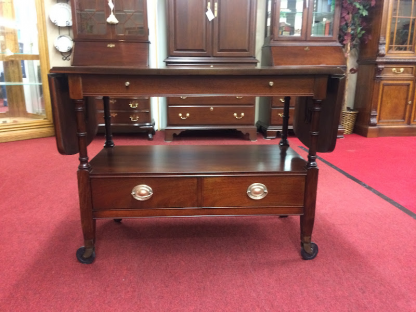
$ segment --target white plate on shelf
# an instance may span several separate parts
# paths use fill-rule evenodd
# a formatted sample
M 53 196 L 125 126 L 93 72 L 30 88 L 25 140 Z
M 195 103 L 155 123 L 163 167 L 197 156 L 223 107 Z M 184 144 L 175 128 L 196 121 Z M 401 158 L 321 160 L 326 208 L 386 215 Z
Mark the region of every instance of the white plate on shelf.
M 65 3 L 57 3 L 52 6 L 49 15 L 50 20 L 57 26 L 62 27 L 72 26 L 72 18 L 71 7 L 69 4 Z
M 73 41 L 72 38 L 66 35 L 59 35 L 54 42 L 54 45 L 56 49 L 60 52 L 68 52 L 72 49 L 73 45 Z

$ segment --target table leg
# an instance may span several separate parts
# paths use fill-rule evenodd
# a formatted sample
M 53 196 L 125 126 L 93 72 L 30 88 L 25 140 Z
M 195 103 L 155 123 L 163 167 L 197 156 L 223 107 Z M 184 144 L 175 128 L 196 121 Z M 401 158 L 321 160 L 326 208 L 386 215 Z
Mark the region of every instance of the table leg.
M 95 258 L 95 250 L 94 246 L 95 242 L 95 230 L 96 224 L 92 214 L 92 204 L 90 182 L 90 175 L 91 167 L 88 161 L 89 160 L 87 152 L 87 129 L 85 120 L 86 114 L 86 110 L 85 99 L 80 100 L 74 100 L 76 113 L 77 125 L 77 131 L 79 151 L 79 159 L 80 163 L 78 167 L 77 178 L 78 176 L 78 187 L 82 230 L 84 239 L 84 246 L 78 249 L 76 254 L 78 260 L 82 263 L 88 264 L 93 262 Z
M 114 147 L 114 143 L 112 139 L 111 122 L 111 118 L 109 104 L 109 99 L 108 95 L 103 97 L 104 111 L 105 128 L 105 132 L 106 140 L 104 146 L 105 148 Z
M 309 260 L 315 258 L 318 252 L 318 247 L 311 239 L 314 225 L 318 177 L 319 170 L 316 161 L 317 156 L 316 155 L 319 131 L 319 116 L 320 114 L 322 101 L 313 99 L 313 102 L 311 124 L 311 129 L 310 133 L 311 137 L 311 142 L 309 150 L 307 168 L 307 172 L 305 192 L 305 210 L 304 215 L 300 217 L 301 239 L 301 254 L 304 260 Z

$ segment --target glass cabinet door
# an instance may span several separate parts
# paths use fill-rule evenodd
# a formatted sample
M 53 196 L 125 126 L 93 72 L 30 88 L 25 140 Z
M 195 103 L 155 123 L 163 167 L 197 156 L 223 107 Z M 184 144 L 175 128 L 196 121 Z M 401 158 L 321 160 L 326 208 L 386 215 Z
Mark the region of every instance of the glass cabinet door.
M 87 0 L 71 0 L 73 14 L 72 14 L 75 21 L 73 24 L 74 37 L 76 38 L 110 38 L 111 34 L 110 35 L 106 20 L 109 14 L 109 7 L 107 1 Z
M 416 0 L 395 0 L 392 4 L 390 16 L 390 30 L 388 34 L 388 53 L 404 53 L 415 52 L 415 33 L 414 33 L 416 13 Z
M 283 0 L 277 1 L 276 8 L 276 15 L 273 32 L 274 40 L 304 40 L 306 35 L 306 25 L 307 15 L 305 11 L 307 5 L 309 0 Z
M 336 0 L 313 0 L 311 7 L 311 15 L 309 20 L 309 24 L 310 30 L 309 32 L 311 37 L 328 37 L 332 38 L 334 35 L 334 21 L 336 4 Z
M 115 11 L 114 13 L 119 23 L 115 25 L 115 37 L 118 39 L 134 39 L 147 38 L 148 34 L 146 33 L 148 32 L 147 27 L 146 0 L 117 0 L 115 3 Z

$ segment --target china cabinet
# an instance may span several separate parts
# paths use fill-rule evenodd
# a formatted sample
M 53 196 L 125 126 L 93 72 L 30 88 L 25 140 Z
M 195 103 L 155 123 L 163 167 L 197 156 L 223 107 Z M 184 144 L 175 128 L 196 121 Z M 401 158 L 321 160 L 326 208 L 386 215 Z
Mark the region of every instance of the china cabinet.
M 258 62 L 255 57 L 255 33 L 257 0 L 215 0 L 209 1 L 167 0 L 168 40 L 168 56 L 165 61 L 168 67 L 180 66 L 194 67 L 254 67 Z M 167 126 L 165 130 L 165 141 L 173 141 L 173 135 L 189 130 L 236 129 L 248 134 L 251 140 L 256 140 L 257 136 L 255 124 L 255 97 L 244 97 L 240 96 L 226 97 L 202 97 L 198 96 L 188 97 L 184 95 L 167 99 Z
M 262 50 L 262 65 L 269 66 L 316 66 L 345 67 L 345 57 L 338 39 L 338 33 L 340 17 L 340 0 L 269 0 L 265 2 L 267 7 L 265 43 Z M 284 119 L 287 118 L 289 129 L 293 127 L 290 116 L 294 117 L 296 107 L 307 99 L 301 97 L 291 98 L 288 102 L 289 107 L 287 111 L 289 115 L 284 114 L 284 97 L 274 99 L 270 98 L 262 98 L 259 113 L 259 119 L 256 125 L 266 138 L 275 138 L 282 128 Z M 322 108 L 331 110 L 333 108 Z
M 45 21 L 43 1 L 39 0 L 29 0 L 25 1 L 0 1 L 0 20 L 7 21 L 0 24 L 0 128 L 0 142 L 4 142 L 52 136 L 54 132 L 48 84 L 46 83 L 49 66 L 49 60 L 45 30 Z
M 119 0 L 115 1 L 77 0 L 71 0 L 74 38 L 74 50 L 72 60 L 72 65 L 106 66 L 148 66 L 148 33 L 146 0 Z
M 71 0 L 72 7 L 73 29 L 75 46 L 72 59 L 72 65 L 91 66 L 123 66 L 144 67 L 148 66 L 149 49 L 146 0 L 104 0 L 100 1 L 90 0 Z M 153 138 L 155 124 L 151 117 L 151 107 L 149 98 L 137 97 L 129 98 L 109 98 L 110 117 L 114 132 L 131 132 L 146 131 L 150 140 Z M 100 131 L 104 131 L 104 110 L 102 99 L 98 99 L 97 116 Z
M 385 1 L 377 1 L 374 9 L 370 12 L 369 21 L 371 26 L 369 30 L 372 38 L 367 44 L 362 44 L 360 50 L 355 105 L 355 109 L 359 112 L 355 126 L 354 132 L 367 137 L 416 135 L 415 75 L 416 56 L 415 51 L 415 34 L 414 30 L 416 17 L 416 0 L 387 0 Z

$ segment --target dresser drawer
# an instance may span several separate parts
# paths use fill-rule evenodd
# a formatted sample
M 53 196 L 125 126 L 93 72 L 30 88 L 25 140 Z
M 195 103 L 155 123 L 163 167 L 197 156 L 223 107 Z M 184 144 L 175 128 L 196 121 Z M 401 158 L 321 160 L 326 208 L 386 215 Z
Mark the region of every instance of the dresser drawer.
M 150 106 L 150 101 L 148 97 L 144 98 L 145 97 L 138 97 L 134 98 L 110 98 L 110 109 L 113 110 L 149 110 Z M 103 110 L 104 106 L 102 98 L 96 98 L 96 105 L 98 110 Z
M 168 106 L 168 125 L 254 125 L 254 106 L 177 106 Z
M 414 66 L 405 66 L 395 65 L 397 66 L 391 65 L 387 65 L 389 66 L 384 66 L 384 68 L 381 72 L 381 76 L 390 77 L 388 78 L 396 77 L 400 78 L 401 77 L 406 77 L 413 76 L 414 74 Z
M 166 178 L 162 177 L 152 178 L 145 178 L 133 177 L 131 178 L 99 178 L 91 179 L 93 210 L 108 209 L 129 209 L 152 208 L 172 208 L 197 207 L 197 178 Z M 148 199 L 143 201 L 135 199 L 132 195 L 133 188 L 138 185 L 144 185 L 148 186 L 152 189 L 153 195 Z
M 284 105 L 284 97 L 272 97 L 272 107 L 283 107 Z M 295 106 L 296 98 L 297 97 L 291 97 L 290 102 L 290 107 L 294 107 Z
M 270 207 L 282 206 L 281 207 L 295 206 L 299 207 L 304 205 L 304 198 L 305 176 L 302 175 L 298 176 L 272 176 L 264 177 L 260 176 L 246 177 L 219 177 L 205 178 L 203 181 L 203 207 L 236 207 L 238 206 L 247 207 L 267 206 Z M 255 183 L 260 183 L 266 186 L 267 190 L 267 194 L 264 198 L 257 200 L 250 198 L 247 193 L 248 188 Z
M 270 112 L 271 113 L 270 120 L 270 124 L 273 125 L 282 125 L 283 123 L 283 113 L 284 109 L 282 108 L 272 108 Z M 293 126 L 294 108 L 290 107 L 289 110 L 289 120 L 288 124 Z
M 133 111 L 129 112 L 111 111 L 110 110 L 111 122 L 113 124 L 133 124 L 150 123 L 151 119 L 150 112 L 137 112 Z M 100 111 L 98 113 L 98 122 L 100 123 L 104 123 L 104 112 Z
M 248 105 L 255 105 L 255 97 L 245 96 L 223 96 L 201 97 L 189 97 L 183 96 L 181 97 L 171 97 L 167 98 L 168 105 L 189 105 L 200 104 L 204 105 L 225 104 Z

